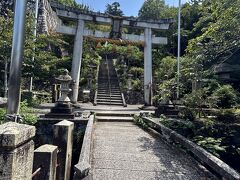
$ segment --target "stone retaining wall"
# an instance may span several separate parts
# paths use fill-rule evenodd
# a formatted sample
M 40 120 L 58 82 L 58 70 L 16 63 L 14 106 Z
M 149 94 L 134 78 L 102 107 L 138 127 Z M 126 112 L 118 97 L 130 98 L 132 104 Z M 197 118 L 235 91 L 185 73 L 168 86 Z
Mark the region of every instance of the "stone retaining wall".
M 50 2 L 49 4 L 48 0 L 40 0 L 39 8 L 38 25 L 38 29 L 39 33 L 49 34 L 53 32 L 54 32 L 58 25 L 62 23 L 60 19 L 58 17 L 56 13 L 51 7 Z

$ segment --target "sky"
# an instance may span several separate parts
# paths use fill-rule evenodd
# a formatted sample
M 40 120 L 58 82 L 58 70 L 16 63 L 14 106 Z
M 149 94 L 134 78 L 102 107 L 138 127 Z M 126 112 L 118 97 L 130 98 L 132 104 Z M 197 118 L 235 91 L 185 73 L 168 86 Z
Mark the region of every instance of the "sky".
M 144 1 L 145 0 L 75 0 L 79 3 L 82 3 L 88 5 L 92 10 L 97 11 L 104 12 L 104 11 L 106 8 L 106 4 L 111 4 L 116 1 L 120 3 L 122 11 L 123 11 L 124 15 L 129 16 L 137 16 L 138 12 L 142 5 Z M 179 0 L 165 0 L 166 4 L 170 6 L 176 6 L 177 8 Z M 183 2 L 181 3 L 185 3 L 188 0 L 180 0 Z

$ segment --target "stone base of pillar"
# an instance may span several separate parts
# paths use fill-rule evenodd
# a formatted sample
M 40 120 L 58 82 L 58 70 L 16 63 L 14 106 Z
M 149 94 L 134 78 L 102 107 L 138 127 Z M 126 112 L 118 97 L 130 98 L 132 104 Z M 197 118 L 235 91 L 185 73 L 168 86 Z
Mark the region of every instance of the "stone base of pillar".
M 51 108 L 51 112 L 45 115 L 46 118 L 59 118 L 70 119 L 74 119 L 75 116 L 73 112 L 73 108 L 71 103 L 65 103 L 59 102 L 57 103 L 56 103 L 55 107 Z

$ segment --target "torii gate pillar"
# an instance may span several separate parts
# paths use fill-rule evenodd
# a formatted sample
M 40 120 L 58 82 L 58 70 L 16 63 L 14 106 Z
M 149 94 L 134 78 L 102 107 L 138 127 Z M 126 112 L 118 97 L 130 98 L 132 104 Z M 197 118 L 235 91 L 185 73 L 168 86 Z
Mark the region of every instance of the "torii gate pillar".
M 26 10 L 26 8 L 27 0 L 16 0 L 14 16 L 13 38 L 12 43 L 11 61 L 10 70 L 8 89 L 9 89 L 8 95 L 7 110 L 7 114 L 8 114 L 14 115 L 15 121 L 19 112 L 19 107 L 21 92 L 20 94 L 21 74 L 21 70 L 23 58 L 23 52 L 24 42 L 25 30 Z
M 74 42 L 73 59 L 72 64 L 71 75 L 73 82 L 72 89 L 72 93 L 71 102 L 73 103 L 77 103 L 78 98 L 79 86 L 79 82 L 81 66 L 82 57 L 83 45 L 84 24 L 84 21 L 82 20 L 78 20 L 78 25 L 76 31 L 75 39 Z
M 152 32 L 151 28 L 145 28 L 144 34 L 145 38 L 144 53 L 144 98 L 145 106 L 151 106 L 152 104 Z

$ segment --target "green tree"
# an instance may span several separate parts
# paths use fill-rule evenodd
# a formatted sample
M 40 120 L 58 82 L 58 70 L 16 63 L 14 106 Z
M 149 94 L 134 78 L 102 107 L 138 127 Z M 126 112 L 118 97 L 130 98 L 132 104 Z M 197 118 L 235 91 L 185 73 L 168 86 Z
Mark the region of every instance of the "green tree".
M 74 0 L 58 0 L 56 1 L 64 5 L 76 8 L 83 10 L 87 10 L 88 11 L 89 10 L 89 6 L 83 4 L 79 4 Z
M 202 9 L 203 11 L 199 20 L 195 25 L 194 31 L 201 31 L 201 35 L 191 40 L 188 46 L 188 51 L 190 55 L 196 58 L 197 56 L 201 55 L 200 61 L 206 68 L 217 63 L 221 63 L 230 57 L 235 51 L 239 49 L 240 43 L 238 40 L 240 37 L 240 24 L 238 23 L 240 20 L 239 10 L 240 8 L 240 2 L 237 0 L 214 0 L 210 1 L 206 0 L 202 4 Z
M 8 11 L 6 15 L 5 13 L 5 16 L 0 16 L 0 56 L 0 65 L 4 76 L 0 76 L 5 78 L 0 82 L 4 82 L 1 86 L 1 87 L 5 87 L 1 90 L 4 91 L 4 95 L 6 98 L 7 94 L 7 84 L 8 72 L 8 68 L 10 60 L 11 49 L 12 37 L 13 17 L 13 13 L 10 11 Z
M 111 5 L 109 4 L 106 5 L 106 8 L 105 13 L 115 16 L 123 16 L 124 15 L 122 10 L 120 8 L 120 4 L 117 2 L 113 2 Z
M 224 108 L 230 108 L 236 105 L 238 101 L 238 94 L 233 88 L 231 85 L 224 85 L 215 90 L 211 98 L 217 107 Z
M 166 6 L 165 5 L 165 1 L 163 0 L 146 0 L 143 4 L 138 14 L 139 18 L 144 19 L 150 19 L 157 20 L 163 17 L 163 14 Z

